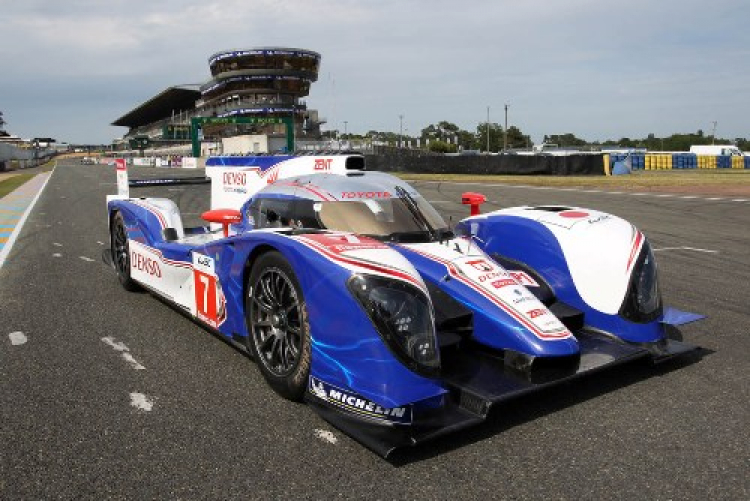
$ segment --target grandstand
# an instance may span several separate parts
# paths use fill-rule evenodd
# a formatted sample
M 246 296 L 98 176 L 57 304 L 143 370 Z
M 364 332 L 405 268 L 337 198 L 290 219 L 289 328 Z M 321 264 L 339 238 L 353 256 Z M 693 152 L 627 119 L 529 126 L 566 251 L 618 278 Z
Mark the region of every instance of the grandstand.
M 303 49 L 279 47 L 259 47 L 247 49 L 223 51 L 212 55 L 208 61 L 212 79 L 203 84 L 172 86 L 146 101 L 113 122 L 111 125 L 129 127 L 128 133 L 114 143 L 117 150 L 135 149 L 135 145 L 153 152 L 186 155 L 190 153 L 191 118 L 202 117 L 229 118 L 293 118 L 295 137 L 317 139 L 320 134 L 320 125 L 326 121 L 320 119 L 316 110 L 309 110 L 303 98 L 309 94 L 311 84 L 317 80 L 321 57 L 317 52 Z M 263 134 L 270 138 L 285 136 L 285 130 L 282 124 L 247 124 L 226 123 L 205 125 L 202 129 L 206 149 L 215 150 L 221 138 L 247 134 Z

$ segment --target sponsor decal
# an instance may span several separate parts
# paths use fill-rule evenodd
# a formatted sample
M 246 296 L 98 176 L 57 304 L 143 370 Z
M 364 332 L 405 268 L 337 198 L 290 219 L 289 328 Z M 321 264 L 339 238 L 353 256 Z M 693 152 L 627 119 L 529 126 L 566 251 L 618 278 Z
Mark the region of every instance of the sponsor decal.
M 524 287 L 540 286 L 534 279 L 525 272 L 516 270 L 510 271 L 496 265 L 488 258 L 481 258 L 474 256 L 456 259 L 449 261 L 423 247 L 410 246 L 406 248 L 444 265 L 445 265 L 450 276 L 468 286 L 488 299 L 540 339 L 547 340 L 569 339 L 572 335 L 556 316 L 551 314 L 538 299 Z M 511 284 L 517 286 L 508 288 Z
M 272 184 L 276 182 L 279 176 L 280 168 L 279 166 L 276 166 L 268 173 L 267 178 L 267 184 Z
M 309 389 L 310 394 L 321 400 L 364 418 L 389 424 L 412 424 L 412 409 L 410 405 L 401 407 L 385 408 L 353 392 L 336 387 L 316 378 L 311 375 Z
M 127 171 L 127 167 L 125 159 L 115 159 L 116 173 L 117 179 L 118 195 L 122 196 L 129 197 L 129 187 Z
M 539 287 L 539 284 L 529 275 L 525 272 L 518 270 L 508 270 L 509 274 L 522 285 L 529 287 Z
M 314 169 L 316 171 L 326 171 L 330 170 L 333 159 L 327 158 L 329 159 L 323 158 L 315 158 Z
M 607 214 L 604 214 L 597 217 L 592 218 L 588 219 L 588 223 L 591 224 L 595 224 L 606 220 L 611 219 L 611 216 Z
M 577 219 L 589 217 L 590 215 L 588 212 L 571 210 L 566 211 L 562 211 L 558 213 L 559 216 L 564 218 Z
M 492 286 L 497 289 L 502 288 L 508 286 L 517 285 L 517 281 L 515 279 L 511 278 L 505 278 L 491 282 Z M 515 290 L 518 291 L 518 289 Z
M 477 260 L 467 261 L 467 264 L 471 265 L 474 268 L 480 271 L 485 272 L 493 271 L 495 269 L 492 264 L 483 259 L 479 259 Z
M 543 309 L 539 308 L 537 309 L 533 309 L 529 311 L 526 313 L 529 318 L 534 319 L 544 315 L 548 313 L 548 309 Z
M 215 273 L 215 261 L 212 257 L 194 252 L 192 255 L 193 259 L 193 278 L 194 282 L 195 312 L 196 317 L 214 328 L 218 328 L 226 319 L 226 302 L 221 285 Z
M 391 198 L 391 194 L 389 192 L 367 191 L 350 191 L 348 192 L 342 192 L 341 199 L 360 199 L 383 198 Z
M 147 256 L 143 255 L 133 250 L 131 252 L 131 266 L 132 268 L 146 273 L 157 278 L 162 278 L 162 273 L 159 262 Z
M 243 171 L 235 172 L 224 172 L 223 177 L 223 181 L 224 191 L 230 193 L 247 193 L 247 172 Z

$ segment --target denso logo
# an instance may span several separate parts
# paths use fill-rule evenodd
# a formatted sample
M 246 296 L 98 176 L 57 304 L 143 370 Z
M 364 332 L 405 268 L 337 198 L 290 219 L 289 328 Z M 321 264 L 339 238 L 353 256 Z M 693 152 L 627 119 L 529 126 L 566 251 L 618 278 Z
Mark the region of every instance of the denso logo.
M 330 170 L 331 168 L 331 164 L 333 159 L 329 159 L 319 158 L 320 159 L 315 159 L 314 168 L 314 170 L 318 171 L 323 170 Z
M 247 172 L 225 172 L 223 176 L 223 181 L 225 185 L 235 185 L 242 186 L 246 185 L 247 181 Z
M 547 309 L 535 309 L 528 311 L 527 314 L 531 319 L 534 319 L 544 315 L 547 313 Z
M 131 267 L 138 270 L 161 279 L 162 273 L 159 264 L 157 261 L 149 257 L 141 255 L 135 251 L 131 251 Z
M 342 192 L 341 197 L 342 199 L 351 198 L 349 199 L 360 198 L 390 198 L 391 194 L 388 192 L 369 192 L 359 191 L 355 192 Z
M 482 283 L 488 280 L 489 280 L 506 276 L 507 275 L 503 272 L 491 272 L 493 273 L 489 273 L 482 275 L 481 274 L 478 278 L 479 282 Z M 512 283 L 516 283 L 515 282 L 511 280 Z M 496 286 L 496 288 L 500 288 L 498 287 Z

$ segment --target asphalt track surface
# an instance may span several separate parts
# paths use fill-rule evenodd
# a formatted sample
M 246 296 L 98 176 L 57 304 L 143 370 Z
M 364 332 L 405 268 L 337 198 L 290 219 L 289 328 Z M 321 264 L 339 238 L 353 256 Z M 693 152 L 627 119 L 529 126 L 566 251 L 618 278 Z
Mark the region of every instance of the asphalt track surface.
M 114 167 L 59 164 L 0 272 L 0 499 L 748 499 L 750 462 L 750 331 L 750 203 L 491 186 L 414 183 L 444 214 L 458 220 L 467 210 L 456 203 L 462 190 L 483 191 L 491 201 L 484 209 L 543 203 L 568 204 L 601 209 L 631 219 L 656 245 L 665 302 L 679 308 L 706 314 L 709 319 L 683 327 L 684 340 L 703 346 L 700 355 L 656 368 L 632 364 L 498 406 L 483 425 L 400 454 L 390 461 L 383 460 L 327 424 L 308 407 L 278 398 L 266 385 L 251 359 L 146 293 L 126 293 L 100 257 L 108 242 L 104 196 L 115 191 Z M 208 205 L 207 187 L 169 187 L 167 192 L 194 221 Z M 133 176 L 161 177 L 173 171 L 134 168 Z

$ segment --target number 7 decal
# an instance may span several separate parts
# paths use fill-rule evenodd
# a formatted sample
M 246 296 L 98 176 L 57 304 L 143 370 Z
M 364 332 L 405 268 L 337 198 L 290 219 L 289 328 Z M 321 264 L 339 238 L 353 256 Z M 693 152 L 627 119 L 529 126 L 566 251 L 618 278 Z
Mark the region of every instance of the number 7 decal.
M 225 300 L 221 286 L 217 279 L 215 271 L 215 262 L 212 257 L 193 252 L 193 284 L 195 303 L 194 315 L 200 320 L 207 323 L 214 328 L 219 328 L 226 318 Z
M 194 269 L 194 280 L 195 296 L 197 311 L 197 317 L 215 327 L 219 326 L 218 325 L 217 290 L 216 283 L 216 277 Z

